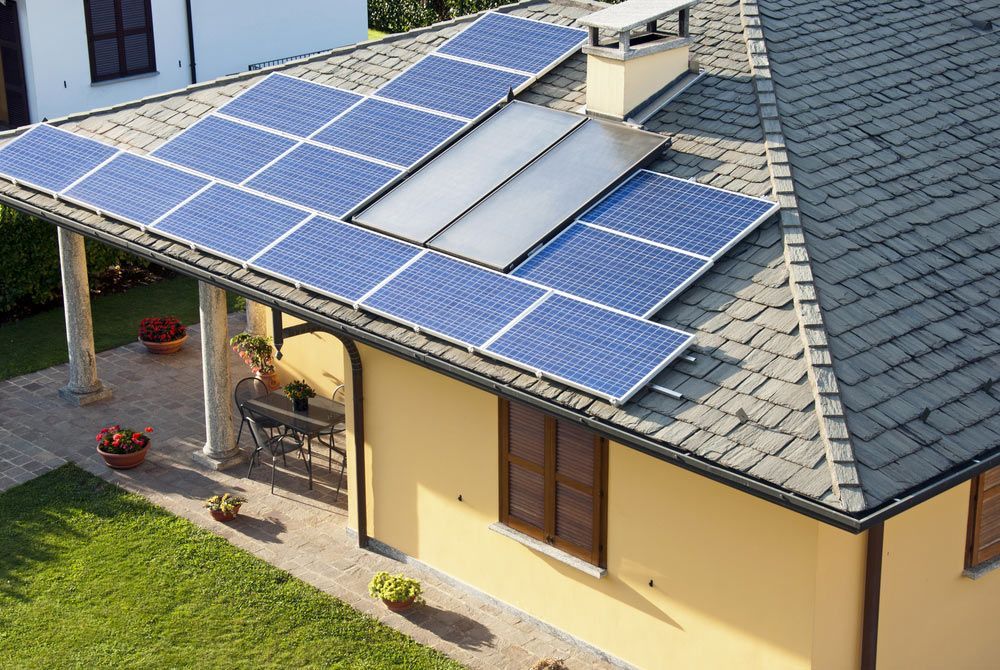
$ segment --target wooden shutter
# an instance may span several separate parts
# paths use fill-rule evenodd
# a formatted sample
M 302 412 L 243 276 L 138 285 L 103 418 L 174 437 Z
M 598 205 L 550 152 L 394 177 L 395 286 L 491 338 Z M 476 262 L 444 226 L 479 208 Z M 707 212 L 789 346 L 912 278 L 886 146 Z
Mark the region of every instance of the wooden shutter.
M 101 81 L 155 71 L 155 51 L 150 0 L 84 0 L 85 14 L 90 55 L 92 81 Z
M 993 468 L 982 473 L 972 480 L 972 490 L 970 508 L 969 533 L 966 557 L 966 567 L 973 567 L 1000 556 L 1000 468 Z
M 537 538 L 544 539 L 546 523 L 545 510 L 545 498 L 546 426 L 544 414 L 528 406 L 504 402 L 501 413 L 501 522 Z
M 606 520 L 605 486 L 607 442 L 576 424 L 558 420 L 534 408 L 500 399 L 500 521 L 505 524 L 595 564 L 603 564 Z
M 600 562 L 602 546 L 601 527 L 602 439 L 578 425 L 562 421 L 556 421 L 556 436 L 554 486 L 554 525 L 552 534 L 555 546 L 580 556 L 596 564 Z

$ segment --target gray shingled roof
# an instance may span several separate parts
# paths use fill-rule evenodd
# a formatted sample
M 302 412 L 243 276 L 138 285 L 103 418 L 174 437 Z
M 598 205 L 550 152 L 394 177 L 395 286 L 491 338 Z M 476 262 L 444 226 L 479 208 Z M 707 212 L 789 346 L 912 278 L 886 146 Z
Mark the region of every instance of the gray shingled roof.
M 620 408 L 526 374 L 223 261 L 10 184 L 0 184 L 1 194 L 254 288 L 536 396 L 705 463 L 847 513 L 874 506 L 905 489 L 958 461 L 953 456 L 996 445 L 997 393 L 971 387 L 995 375 L 997 343 L 996 256 L 970 261 L 969 250 L 995 249 L 998 241 L 974 237 L 988 229 L 984 206 L 996 203 L 996 154 L 986 161 L 967 131 L 992 129 L 996 151 L 996 121 L 964 110 L 949 113 L 952 142 L 947 151 L 963 153 L 962 168 L 949 168 L 933 204 L 903 187 L 929 181 L 930 161 L 919 162 L 897 181 L 849 167 L 853 127 L 866 122 L 864 106 L 859 104 L 840 144 L 829 134 L 844 104 L 842 94 L 825 86 L 831 74 L 818 75 L 804 88 L 783 80 L 802 68 L 785 50 L 810 16 L 795 10 L 764 2 L 765 30 L 804 223 L 809 233 L 808 246 L 800 245 L 786 211 L 744 240 L 682 296 L 656 316 L 659 321 L 696 332 L 695 363 L 678 362 L 653 381 L 685 393 L 681 401 L 648 389 Z M 706 0 L 691 12 L 692 49 L 707 74 L 648 122 L 647 128 L 672 136 L 673 147 L 653 169 L 755 196 L 768 196 L 787 174 L 789 157 L 778 150 L 766 112 L 773 103 L 760 89 L 761 54 L 755 54 L 753 19 L 744 31 L 738 0 Z M 127 105 L 66 118 L 65 128 L 146 153 L 260 78 L 245 74 Z M 364 92 L 380 85 L 462 28 L 469 18 L 347 48 L 282 68 L 283 73 Z M 822 352 L 811 338 L 816 328 L 808 299 L 803 303 L 802 267 L 813 267 L 854 441 L 838 435 L 837 394 L 824 393 Z M 521 95 L 522 100 L 578 112 L 585 99 L 585 57 L 577 54 Z M 507 10 L 515 14 L 567 25 L 600 5 L 585 0 L 524 3 Z M 864 55 L 876 50 L 837 41 L 837 47 L 804 44 L 813 60 Z M 909 310 L 906 329 L 892 321 L 890 331 L 913 338 L 909 348 L 879 336 L 880 317 L 890 317 Z M 921 301 L 905 300 L 906 290 L 886 294 L 885 281 L 899 287 L 919 267 Z M 962 220 L 932 218 L 943 197 L 969 210 Z M 883 225 L 895 200 L 913 197 L 913 209 L 899 203 L 898 224 Z M 915 419 L 909 407 L 938 402 L 926 423 Z M 983 88 L 953 81 L 947 99 Z M 990 204 L 970 193 L 992 176 Z M 844 194 L 862 189 L 864 202 L 850 211 Z M 883 148 L 867 149 L 852 160 L 876 160 Z M 914 315 L 934 315 L 925 329 L 913 329 Z M 868 206 L 868 188 L 898 197 L 871 197 L 880 207 Z M 843 85 L 863 92 L 855 75 L 845 74 Z M 943 379 L 940 390 L 926 390 L 931 375 Z M 921 225 L 925 233 L 911 243 L 907 235 Z M 855 495 L 859 469 L 866 496 Z M 812 26 L 797 38 L 824 35 Z M 901 162 L 886 160 L 881 170 L 893 170 Z M 905 268 L 894 268 L 900 258 L 913 259 Z M 942 354 L 938 345 L 950 341 L 956 345 Z M 867 325 L 871 332 L 859 337 L 854 331 Z M 896 44 L 890 34 L 871 37 Z M 782 19 L 771 26 L 771 10 Z M 823 105 L 806 98 L 822 95 Z M 888 77 L 898 69 L 882 66 Z
M 763 27 L 802 220 L 841 392 L 867 503 L 873 506 L 1000 444 L 1000 387 L 988 388 L 1000 375 L 1000 33 L 975 31 L 968 16 L 985 16 L 1000 25 L 1000 6 L 995 2 L 927 2 L 759 0 Z

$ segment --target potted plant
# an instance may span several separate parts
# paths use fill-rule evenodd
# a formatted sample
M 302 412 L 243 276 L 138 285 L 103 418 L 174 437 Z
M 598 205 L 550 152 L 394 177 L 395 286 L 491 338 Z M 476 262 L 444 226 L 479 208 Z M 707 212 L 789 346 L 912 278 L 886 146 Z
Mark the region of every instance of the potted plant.
M 569 670 L 568 666 L 565 664 L 564 659 L 548 658 L 544 658 L 532 665 L 530 670 Z
M 293 380 L 284 386 L 283 390 L 285 394 L 292 402 L 294 411 L 303 412 L 308 411 L 308 400 L 316 395 L 314 389 L 307 384 L 304 380 Z
M 144 461 L 151 441 L 149 436 L 153 431 L 152 426 L 147 426 L 143 432 L 123 428 L 116 424 L 101 429 L 97 435 L 97 452 L 109 467 L 116 469 L 128 469 L 136 467 Z
M 230 341 L 231 346 L 251 369 L 255 376 L 263 382 L 269 390 L 278 389 L 279 385 L 273 362 L 272 346 L 270 337 L 254 335 L 248 332 L 243 332 L 232 337 Z
M 204 507 L 208 508 L 213 518 L 218 521 L 223 522 L 229 522 L 236 518 L 241 506 L 246 502 L 245 498 L 227 493 L 220 495 L 215 495 L 207 499 L 204 504 Z
M 392 611 L 400 611 L 408 609 L 415 603 L 421 602 L 422 587 L 418 580 L 406 577 L 401 574 L 392 575 L 384 571 L 380 571 L 373 576 L 368 588 L 371 596 L 382 600 L 385 605 Z
M 138 335 L 139 341 L 143 343 L 149 352 L 156 354 L 172 354 L 178 351 L 187 339 L 186 327 L 176 317 L 169 316 L 165 317 L 152 317 L 141 319 Z

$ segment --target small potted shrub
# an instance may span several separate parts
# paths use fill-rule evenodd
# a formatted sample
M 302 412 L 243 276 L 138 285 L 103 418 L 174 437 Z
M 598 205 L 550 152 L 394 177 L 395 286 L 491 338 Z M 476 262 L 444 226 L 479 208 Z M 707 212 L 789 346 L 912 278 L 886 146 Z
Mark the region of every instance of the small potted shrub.
M 178 351 L 187 339 L 186 327 L 175 317 L 169 316 L 165 317 L 152 317 L 141 319 L 138 336 L 148 351 L 154 354 L 172 354 Z
M 118 423 L 101 429 L 97 435 L 97 452 L 109 467 L 116 469 L 128 469 L 136 467 L 143 462 L 151 442 L 149 435 L 153 432 L 153 428 L 148 425 L 142 433 L 131 429 L 123 429 Z
M 245 498 L 226 493 L 221 495 L 215 495 L 209 498 L 205 501 L 204 506 L 208 509 L 215 520 L 222 522 L 229 522 L 236 518 L 241 506 L 246 502 Z
M 372 597 L 379 598 L 391 611 L 400 611 L 408 609 L 415 603 L 422 602 L 421 594 L 423 588 L 418 580 L 406 577 L 401 574 L 392 575 L 384 571 L 380 571 L 374 575 L 369 585 L 369 592 Z
M 308 411 L 308 403 L 309 399 L 315 397 L 316 394 L 313 388 L 308 385 L 304 380 L 294 380 L 285 385 L 283 389 L 285 394 L 292 402 L 294 411 L 303 412 Z
M 568 666 L 565 664 L 564 659 L 545 658 L 538 661 L 531 666 L 530 670 L 569 670 Z
M 264 383 L 270 391 L 278 388 L 279 384 L 275 370 L 271 342 L 271 338 L 264 336 L 259 336 L 244 332 L 234 336 L 230 341 L 230 345 L 250 368 L 254 375 Z

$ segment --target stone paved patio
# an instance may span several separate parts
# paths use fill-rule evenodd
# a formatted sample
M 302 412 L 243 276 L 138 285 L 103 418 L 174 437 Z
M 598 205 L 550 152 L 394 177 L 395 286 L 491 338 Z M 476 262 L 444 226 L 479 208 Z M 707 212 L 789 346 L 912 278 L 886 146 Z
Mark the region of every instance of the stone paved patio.
M 0 382 L 0 491 L 71 461 L 194 522 L 416 639 L 474 668 L 523 670 L 542 657 L 564 658 L 572 669 L 613 667 L 595 655 L 478 596 L 448 584 L 416 568 L 355 547 L 346 534 L 346 495 L 336 496 L 337 467 L 327 471 L 325 450 L 315 450 L 315 490 L 308 492 L 303 464 L 292 456 L 285 471 L 279 469 L 274 496 L 269 494 L 269 458 L 247 480 L 245 466 L 221 473 L 197 470 L 190 455 L 204 443 L 199 331 L 195 326 L 183 352 L 171 357 L 150 356 L 136 343 L 97 355 L 100 378 L 114 388 L 114 399 L 85 407 L 71 407 L 59 399 L 57 390 L 66 383 L 66 365 Z M 133 426 L 155 426 L 154 447 L 142 468 L 123 472 L 108 470 L 95 452 L 93 436 L 101 425 L 117 422 Z M 405 615 L 391 614 L 367 595 L 367 583 L 372 573 L 381 569 L 404 572 L 423 579 L 428 604 Z M 250 500 L 238 522 L 228 526 L 213 522 L 200 505 L 208 493 L 223 490 L 243 492 Z M 235 380 L 245 375 L 246 368 L 233 355 L 231 370 Z M 242 315 L 232 315 L 230 325 L 233 330 L 242 329 Z M 247 451 L 252 443 L 244 432 L 242 447 Z

